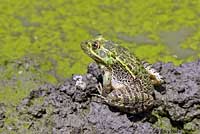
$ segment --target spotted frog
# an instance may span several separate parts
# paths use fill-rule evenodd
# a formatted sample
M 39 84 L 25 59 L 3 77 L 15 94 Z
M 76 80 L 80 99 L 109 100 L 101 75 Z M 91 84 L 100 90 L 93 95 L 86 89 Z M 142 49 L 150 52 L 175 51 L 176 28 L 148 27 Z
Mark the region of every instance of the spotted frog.
M 103 81 L 97 88 L 101 98 L 109 105 L 117 108 L 121 111 L 134 114 L 138 113 L 143 112 L 153 107 L 154 101 L 153 93 L 154 89 L 154 85 L 160 85 L 163 81 L 162 77 L 147 63 L 139 60 L 136 56 L 123 47 L 109 40 L 107 40 L 101 36 L 96 37 L 96 38 L 82 42 L 81 45 L 82 50 L 90 57 L 94 60 L 99 64 L 103 72 Z

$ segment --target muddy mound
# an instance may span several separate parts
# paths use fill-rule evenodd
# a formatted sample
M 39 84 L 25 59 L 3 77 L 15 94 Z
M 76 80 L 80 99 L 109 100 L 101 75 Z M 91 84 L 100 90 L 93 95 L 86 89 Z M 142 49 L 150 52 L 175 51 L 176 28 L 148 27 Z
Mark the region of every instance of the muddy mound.
M 135 115 L 129 115 L 118 111 L 102 103 L 96 101 L 96 99 L 92 94 L 97 94 L 97 88 L 96 90 L 97 83 L 102 81 L 101 72 L 98 66 L 93 63 L 88 66 L 88 73 L 84 75 L 73 75 L 72 78 L 68 78 L 64 83 L 56 86 L 50 85 L 45 85 L 36 90 L 32 91 L 28 97 L 23 99 L 22 103 L 17 107 L 18 119 L 18 123 L 13 125 L 11 131 L 18 133 L 37 133 L 46 134 L 50 133 L 59 134 L 81 134 L 79 133 L 88 134 L 111 134 L 109 133 L 118 134 L 141 134 L 180 133 L 191 133 L 193 132 L 200 133 L 200 65 L 200 61 L 189 63 L 183 64 L 176 68 L 172 63 L 163 64 L 165 63 L 156 63 L 154 66 L 164 78 L 165 82 L 161 87 L 155 87 L 155 94 L 156 102 L 154 108 L 150 111 Z M 1 127 L 3 125 L 2 121 L 5 117 L 2 111 L 0 114 Z

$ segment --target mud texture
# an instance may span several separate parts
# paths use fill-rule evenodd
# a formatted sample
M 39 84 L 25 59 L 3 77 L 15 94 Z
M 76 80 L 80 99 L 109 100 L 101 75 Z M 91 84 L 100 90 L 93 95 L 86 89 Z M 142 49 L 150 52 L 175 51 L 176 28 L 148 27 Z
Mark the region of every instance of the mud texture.
M 157 63 L 153 65 L 160 73 L 164 77 L 165 83 L 159 87 L 155 87 L 155 96 L 156 102 L 154 107 L 149 111 L 135 115 L 129 115 L 100 102 L 98 102 L 98 99 L 91 94 L 97 94 L 97 88 L 96 90 L 97 83 L 102 81 L 101 76 L 101 72 L 96 64 L 93 63 L 88 66 L 88 73 L 84 75 L 73 75 L 72 78 L 68 78 L 65 82 L 56 86 L 50 85 L 45 85 L 36 90 L 32 91 L 29 96 L 23 99 L 21 103 L 17 108 L 18 120 L 13 126 L 3 126 L 3 120 L 5 117 L 4 112 L 0 112 L 0 127 L 4 127 L 8 128 L 10 132 L 22 133 L 45 134 L 121 134 L 153 134 L 174 133 L 178 134 L 191 133 L 200 133 L 200 60 L 195 62 L 183 64 L 176 68 L 172 63 L 163 64 L 165 63 Z M 1 105 L 0 108 L 4 108 Z

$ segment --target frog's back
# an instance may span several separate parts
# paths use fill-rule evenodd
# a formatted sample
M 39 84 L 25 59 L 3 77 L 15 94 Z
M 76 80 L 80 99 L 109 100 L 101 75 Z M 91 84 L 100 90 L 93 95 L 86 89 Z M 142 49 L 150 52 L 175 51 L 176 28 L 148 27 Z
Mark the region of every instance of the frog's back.
M 137 81 L 141 84 L 141 89 L 139 90 L 146 92 L 151 92 L 153 88 L 153 86 L 151 82 L 149 74 L 141 62 L 135 55 L 131 53 L 126 49 L 120 46 L 116 47 L 116 50 L 115 50 L 118 55 L 116 57 L 117 63 L 121 65 L 115 66 L 115 70 L 119 70 L 122 68 L 121 71 L 118 71 L 119 73 L 123 70 L 126 75 L 123 75 L 129 78 L 127 80 L 131 78 L 133 80 L 129 81 L 131 80 L 127 81 L 130 82 L 130 85 L 136 84 L 136 80 Z M 116 75 L 118 75 L 116 71 L 115 74 Z M 131 76 L 126 76 L 129 75 Z M 122 75 L 121 77 L 123 77 Z

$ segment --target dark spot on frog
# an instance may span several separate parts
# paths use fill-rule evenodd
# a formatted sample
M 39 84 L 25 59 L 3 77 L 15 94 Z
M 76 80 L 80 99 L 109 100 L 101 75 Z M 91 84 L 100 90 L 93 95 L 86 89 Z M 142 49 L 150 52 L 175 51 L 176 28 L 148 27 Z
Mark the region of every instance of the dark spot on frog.
M 104 47 L 109 50 L 113 49 L 115 47 L 113 42 L 111 41 L 107 41 L 104 43 Z

